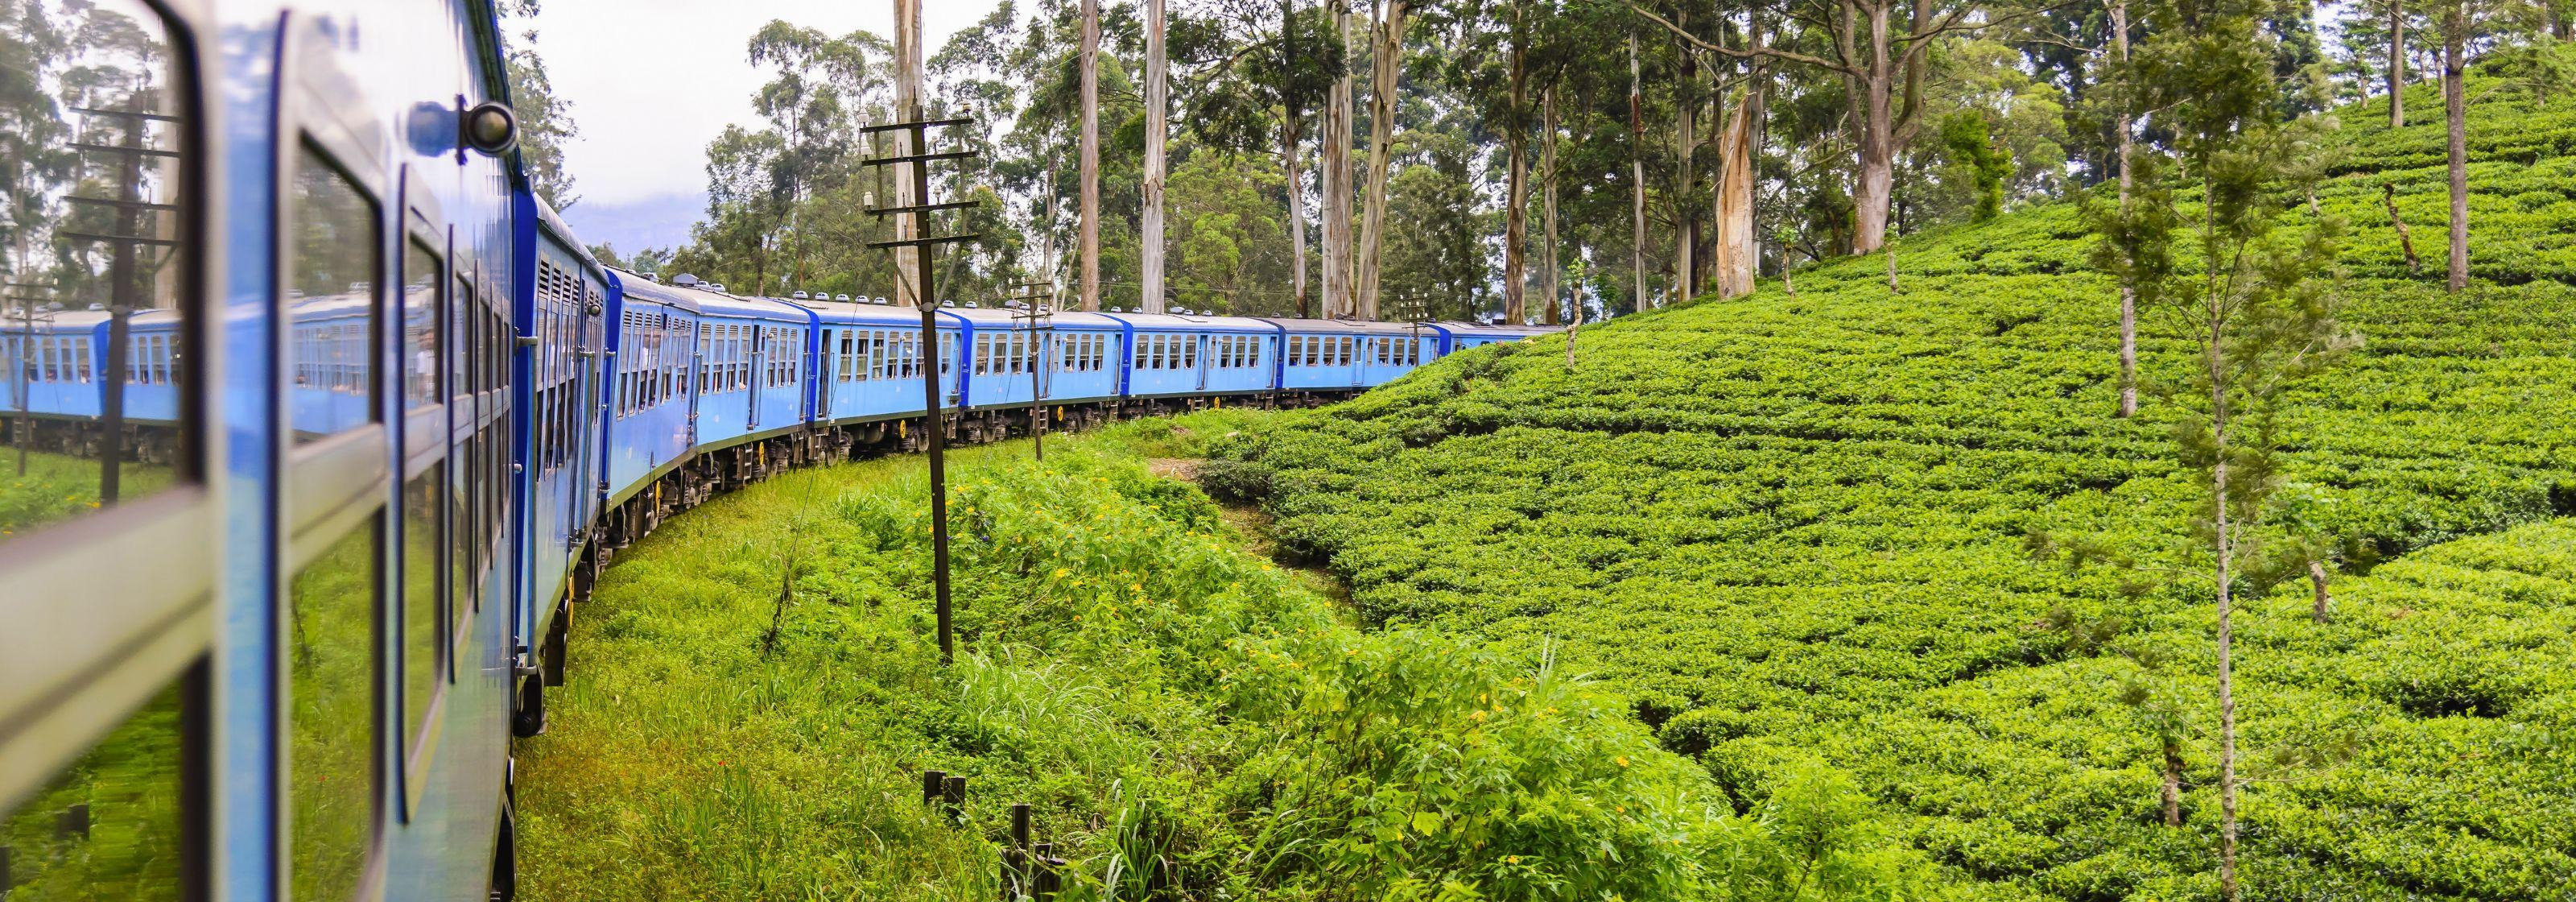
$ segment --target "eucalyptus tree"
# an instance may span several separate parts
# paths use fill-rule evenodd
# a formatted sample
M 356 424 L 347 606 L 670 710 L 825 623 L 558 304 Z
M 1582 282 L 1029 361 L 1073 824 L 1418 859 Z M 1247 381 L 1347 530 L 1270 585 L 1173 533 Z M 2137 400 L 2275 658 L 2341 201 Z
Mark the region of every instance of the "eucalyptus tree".
M 581 134 L 571 115 L 571 103 L 556 96 L 538 46 L 540 33 L 532 27 L 519 31 L 519 39 L 506 53 L 505 66 L 518 123 L 517 151 L 535 193 L 558 211 L 570 208 L 580 200 L 574 189 L 575 179 L 564 165 L 564 145 Z M 541 0 L 507 0 L 496 5 L 500 16 L 534 20 L 541 10 Z
M 1299 160 L 1307 114 L 1324 103 L 1341 79 L 1347 61 L 1333 21 L 1319 8 L 1298 8 L 1294 0 L 1212 0 L 1187 21 L 1175 20 L 1168 46 L 1175 60 L 1193 73 L 1183 81 L 1183 106 L 1190 111 L 1189 126 L 1193 139 L 1206 147 L 1231 155 L 1276 152 L 1284 178 L 1284 197 L 1292 248 L 1288 290 L 1299 317 L 1314 313 L 1308 294 L 1303 171 Z
M 69 24 L 55 21 L 42 3 L 0 4 L 0 59 L 12 60 L 14 65 L 0 67 L 0 191 L 5 191 L 5 204 L 0 204 L 0 253 L 7 254 L 5 271 L 12 282 L 31 283 L 50 255 L 51 231 L 58 196 L 75 171 L 76 156 L 65 146 L 72 136 L 50 79 L 73 49 Z
M 1359 319 L 1370 320 L 1380 319 L 1379 295 L 1384 257 L 1388 179 L 1390 174 L 1405 38 L 1413 12 L 1411 0 L 1377 0 L 1373 5 L 1370 58 L 1372 73 L 1370 117 L 1371 137 L 1359 241 L 1356 291 Z
M 792 257 L 783 274 L 800 286 L 809 278 L 806 200 L 850 175 L 852 153 L 857 147 L 851 120 L 869 87 L 867 42 L 876 38 L 863 32 L 839 38 L 780 20 L 771 20 L 747 42 L 747 60 L 752 66 L 769 68 L 772 77 L 753 95 L 753 108 L 779 137 L 777 152 L 769 157 L 768 189 L 776 195 Z
M 2024 17 L 2030 11 L 1976 0 L 1789 0 L 1781 11 L 1797 30 L 1777 42 L 1741 48 L 1709 40 L 1641 5 L 1633 8 L 1686 42 L 1708 51 L 1741 59 L 1762 58 L 1801 65 L 1832 74 L 1842 83 L 1845 116 L 1853 146 L 1851 252 L 1865 254 L 1878 249 L 1888 231 L 1898 155 L 1921 128 L 1926 71 L 1931 55 L 1945 37 L 1978 31 Z

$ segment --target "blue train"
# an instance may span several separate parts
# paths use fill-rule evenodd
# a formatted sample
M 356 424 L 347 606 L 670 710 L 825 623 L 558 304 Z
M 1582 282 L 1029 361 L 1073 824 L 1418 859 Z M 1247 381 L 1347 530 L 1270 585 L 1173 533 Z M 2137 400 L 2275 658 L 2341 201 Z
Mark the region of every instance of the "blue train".
M 563 681 L 569 617 L 614 553 L 678 510 L 788 467 L 909 448 L 924 435 L 923 379 L 945 391 L 945 429 L 966 442 L 1214 404 L 1305 405 L 1346 397 L 1455 350 L 1534 334 L 1523 328 L 946 307 L 928 337 L 917 313 L 871 302 L 738 296 L 682 276 L 666 282 L 602 266 L 534 196 L 514 148 L 505 64 L 491 1 L 278 3 L 256 0 L 90 0 L 25 6 L 0 26 L 0 68 L 29 85 L 5 112 L 61 164 L 7 188 L 0 317 L 0 713 L 0 899 L 509 899 L 516 884 L 511 738 L 544 730 L 546 689 Z M 85 37 L 40 53 L 10 28 Z

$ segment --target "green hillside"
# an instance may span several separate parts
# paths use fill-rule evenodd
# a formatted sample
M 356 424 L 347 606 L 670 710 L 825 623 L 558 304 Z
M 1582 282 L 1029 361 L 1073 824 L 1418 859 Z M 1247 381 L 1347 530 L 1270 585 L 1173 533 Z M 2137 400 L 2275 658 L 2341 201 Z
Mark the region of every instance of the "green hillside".
M 1901 294 L 1891 294 L 1877 257 L 1799 272 L 1794 297 L 1773 279 L 1753 298 L 1698 304 L 1585 329 L 1570 373 L 1563 338 L 1470 351 L 1338 408 L 1288 416 L 1219 450 L 1243 461 L 1227 484 L 1267 499 L 1284 545 L 1330 563 L 1366 615 L 1480 635 L 1534 655 L 1544 643 L 1624 696 L 1667 747 L 1697 758 L 1727 790 L 1751 799 L 1769 776 L 1817 760 L 1849 772 L 1917 847 L 1994 898 L 2197 899 L 2217 896 L 2213 615 L 2207 583 L 2155 568 L 2187 565 L 2194 496 L 2167 431 L 2177 411 L 2149 396 L 2137 421 L 2114 419 L 2116 292 L 2083 262 L 2091 241 L 2073 208 L 2061 204 L 1900 241 Z M 2367 342 L 2348 362 L 2301 388 L 2282 515 L 2343 548 L 2331 622 L 2311 623 L 2306 580 L 2281 585 L 2239 614 L 2237 667 L 2245 749 L 2248 899 L 2564 898 L 2576 869 L 2576 519 L 2576 350 L 2576 158 L 2576 102 L 2534 112 L 2499 94 L 2472 116 L 2472 291 L 2441 292 L 2445 206 L 2439 124 L 2388 132 L 2364 111 L 2349 115 L 2317 201 L 2349 221 L 2343 317 Z M 2033 533 L 2088 536 L 2139 557 L 2140 570 L 2076 572 L 2034 560 L 2025 543 Z M 2162 826 L 2160 711 L 2179 712 L 2184 825 Z M 2147 377 L 2180 376 L 2185 349 L 2150 319 L 2143 342 Z M 2392 183 L 2426 269 L 2410 278 L 2380 198 Z

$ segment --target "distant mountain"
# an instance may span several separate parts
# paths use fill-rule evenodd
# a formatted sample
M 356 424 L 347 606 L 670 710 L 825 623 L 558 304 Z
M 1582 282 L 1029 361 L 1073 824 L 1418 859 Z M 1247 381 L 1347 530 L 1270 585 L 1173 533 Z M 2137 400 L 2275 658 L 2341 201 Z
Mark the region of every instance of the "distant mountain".
M 647 248 L 674 248 L 688 243 L 691 226 L 703 216 L 707 198 L 701 190 L 650 197 L 625 203 L 582 201 L 560 215 L 585 245 L 609 244 L 622 256 Z

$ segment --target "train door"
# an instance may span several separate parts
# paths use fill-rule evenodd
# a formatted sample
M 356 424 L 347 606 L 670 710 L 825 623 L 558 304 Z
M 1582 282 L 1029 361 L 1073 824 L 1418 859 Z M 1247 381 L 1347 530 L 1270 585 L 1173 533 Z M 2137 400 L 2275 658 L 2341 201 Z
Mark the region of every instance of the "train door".
M 756 432 L 759 426 L 760 395 L 769 382 L 767 367 L 769 356 L 768 340 L 770 327 L 763 325 L 752 325 L 748 339 L 749 385 L 744 397 L 746 402 L 745 433 Z
M 714 388 L 713 355 L 714 327 L 708 320 L 701 318 L 694 325 L 695 338 L 690 358 L 690 368 L 697 391 L 689 396 L 685 421 L 686 437 L 685 447 L 694 448 L 698 443 L 698 426 L 700 406 L 704 398 Z
M 14 226 L 64 243 L 46 255 L 58 276 L 13 271 L 8 287 L 11 395 L 28 397 L 29 366 L 42 366 L 43 302 L 78 311 L 100 303 L 113 321 L 162 315 L 176 319 L 169 381 L 180 401 L 172 423 L 119 423 L 105 415 L 49 422 L 67 441 L 38 447 L 24 417 L 0 444 L 0 627 L 0 891 L 13 899 L 178 899 L 211 896 L 210 843 L 216 787 L 209 779 L 211 683 L 232 661 L 259 661 L 261 648 L 217 652 L 218 596 L 235 597 L 233 577 L 257 578 L 262 534 L 269 524 L 262 479 L 272 462 L 258 442 L 267 423 L 254 416 L 234 434 L 210 407 L 205 376 L 235 375 L 255 413 L 275 388 L 258 336 L 264 301 L 219 311 L 204 284 L 207 242 L 204 126 L 190 22 L 135 0 L 62 5 L 61 25 L 118 36 L 59 56 L 12 55 L 10 77 L 68 102 L 21 105 L 12 135 L 21 158 L 60 159 L 65 168 L 25 181 L 0 185 L 0 201 L 22 218 Z M 97 373 L 105 395 L 141 383 L 118 366 Z M 141 459 L 145 446 L 166 439 L 177 452 L 159 461 Z M 266 611 L 263 591 L 243 599 L 247 615 Z M 208 364 L 237 354 L 253 358 L 230 370 Z M 244 329 L 210 329 L 238 312 Z M 218 480 L 234 484 L 227 501 L 209 489 Z
M 1203 392 L 1207 387 L 1209 372 L 1215 361 L 1211 353 L 1213 337 L 1204 333 L 1197 333 L 1189 337 L 1190 344 L 1185 347 L 1191 352 L 1186 362 L 1192 372 L 1192 388 L 1194 392 Z
M 394 572 L 386 584 L 395 615 L 379 622 L 394 640 L 389 664 L 394 690 L 385 698 L 394 711 L 393 772 L 387 777 L 393 819 L 408 829 L 430 829 L 442 820 L 427 810 L 430 769 L 439 763 L 439 729 L 454 681 L 458 616 L 453 575 L 448 456 L 452 437 L 445 362 L 450 309 L 463 303 L 452 294 L 447 220 L 416 166 L 398 168 L 393 316 L 382 340 L 392 345 L 394 363 L 387 367 L 398 388 L 387 397 L 387 417 L 396 427 L 398 510 L 384 516 L 386 555 Z
M 571 446 L 567 464 L 572 476 L 565 481 L 567 520 L 572 542 L 579 543 L 594 515 L 595 484 L 600 474 L 591 472 L 597 459 L 603 419 L 603 376 L 599 351 L 604 347 L 605 297 L 598 276 L 585 267 L 575 268 L 579 297 L 574 305 L 572 336 L 575 344 L 568 358 L 574 374 L 572 429 L 568 439 Z

